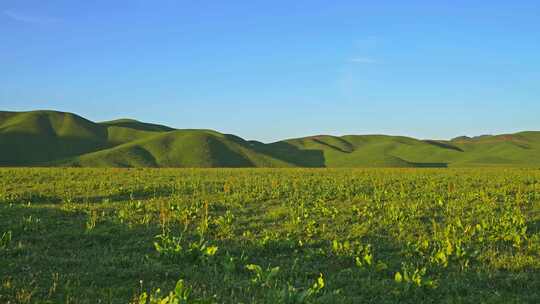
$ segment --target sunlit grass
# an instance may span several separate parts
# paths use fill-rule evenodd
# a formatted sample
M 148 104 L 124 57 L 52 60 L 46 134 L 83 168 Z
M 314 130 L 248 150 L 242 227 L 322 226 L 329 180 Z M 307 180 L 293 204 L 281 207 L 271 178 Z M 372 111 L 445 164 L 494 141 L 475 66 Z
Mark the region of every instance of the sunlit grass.
M 540 296 L 540 171 L 530 169 L 125 169 L 0 169 L 0 302 L 5 303 L 129 303 L 159 303 L 165 299 L 182 303 L 419 303 L 538 302 Z

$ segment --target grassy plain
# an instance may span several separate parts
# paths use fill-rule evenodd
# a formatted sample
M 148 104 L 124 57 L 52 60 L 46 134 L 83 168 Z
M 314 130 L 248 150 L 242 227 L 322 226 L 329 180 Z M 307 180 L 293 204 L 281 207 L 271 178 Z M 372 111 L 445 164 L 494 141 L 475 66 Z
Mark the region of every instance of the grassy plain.
M 0 168 L 0 303 L 404 303 L 540 303 L 540 170 L 534 169 L 130 169 Z

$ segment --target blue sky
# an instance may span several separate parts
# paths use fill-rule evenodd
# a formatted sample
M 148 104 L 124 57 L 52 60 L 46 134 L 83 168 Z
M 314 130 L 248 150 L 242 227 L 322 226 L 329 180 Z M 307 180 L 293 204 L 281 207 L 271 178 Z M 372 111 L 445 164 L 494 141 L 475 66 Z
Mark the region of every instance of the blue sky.
M 0 110 L 52 109 L 73 112 L 96 121 L 125 117 L 166 124 L 178 128 L 207 128 L 263 141 L 318 134 L 361 134 L 380 133 L 442 139 L 458 136 L 540 129 L 540 3 L 533 1 L 275 1 L 160 1 L 60 0 L 52 1 L 0 0 Z

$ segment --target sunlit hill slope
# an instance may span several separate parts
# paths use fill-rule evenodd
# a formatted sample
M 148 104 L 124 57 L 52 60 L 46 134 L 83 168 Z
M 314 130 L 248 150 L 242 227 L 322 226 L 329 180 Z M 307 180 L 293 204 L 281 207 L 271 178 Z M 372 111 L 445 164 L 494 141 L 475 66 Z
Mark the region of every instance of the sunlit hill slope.
M 54 111 L 33 111 L 29 112 L 0 112 L 0 166 L 72 166 L 95 167 L 436 167 L 459 166 L 512 166 L 533 167 L 540 166 L 540 132 L 528 132 L 471 138 L 461 137 L 448 141 L 430 140 L 420 140 L 407 137 L 379 135 L 349 135 L 340 137 L 324 135 L 285 140 L 268 144 L 255 141 L 247 141 L 239 137 L 210 130 L 179 129 L 127 119 L 96 123 L 74 114 Z

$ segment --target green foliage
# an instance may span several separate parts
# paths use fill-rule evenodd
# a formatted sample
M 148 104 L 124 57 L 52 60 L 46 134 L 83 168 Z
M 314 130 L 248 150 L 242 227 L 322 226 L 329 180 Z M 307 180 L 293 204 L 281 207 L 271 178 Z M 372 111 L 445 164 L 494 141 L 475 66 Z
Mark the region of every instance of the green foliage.
M 201 238 L 198 242 L 188 242 L 183 240 L 182 236 L 172 236 L 168 234 L 161 234 L 156 236 L 156 241 L 154 242 L 154 246 L 159 255 L 165 258 L 172 260 L 185 259 L 196 262 L 197 261 L 206 262 L 217 253 L 219 247 L 209 245 L 208 242 Z
M 274 268 L 268 267 L 267 269 L 263 269 L 261 266 L 253 264 L 246 265 L 246 269 L 254 273 L 254 275 L 252 279 L 252 283 L 261 286 L 272 287 L 272 282 L 274 278 L 278 276 L 281 267 L 272 267 Z
M 31 215 L 22 218 L 22 222 L 23 230 L 27 232 L 36 232 L 40 230 L 41 226 L 41 219 L 38 217 Z
M 187 286 L 183 280 L 179 280 L 176 284 L 175 289 L 165 296 L 162 296 L 162 292 L 159 288 L 152 292 L 148 293 L 145 292 L 140 295 L 136 301 L 132 302 L 132 304 L 207 304 L 214 303 L 212 300 L 196 298 L 192 296 L 192 291 L 191 287 Z
M 5 231 L 7 232 L 3 232 L 0 238 L 0 249 L 7 249 L 11 243 L 12 239 L 12 231 Z
M 321 293 L 325 285 L 324 279 L 322 273 L 311 287 L 304 290 L 299 290 L 290 285 L 285 288 L 278 294 L 278 298 L 276 303 L 285 304 L 297 304 L 308 303 L 314 298 Z
M 426 286 L 424 287 L 436 288 L 436 282 L 426 277 L 426 273 L 427 269 L 423 267 L 419 269 L 409 264 L 403 264 L 401 272 L 396 272 L 394 276 L 394 280 L 398 283 L 404 283 L 410 286 L 421 287 Z
M 99 213 L 95 210 L 91 210 L 87 212 L 88 214 L 88 218 L 86 222 L 86 230 L 89 231 L 93 230 L 96 226 L 99 219 Z
M 183 169 L 3 168 L 0 175 L 0 303 L 169 303 L 536 303 L 540 301 L 540 171 L 533 169 L 484 168 L 475 169 Z M 350 138 L 345 141 L 334 140 L 326 143 L 351 152 L 359 142 L 349 146 Z

